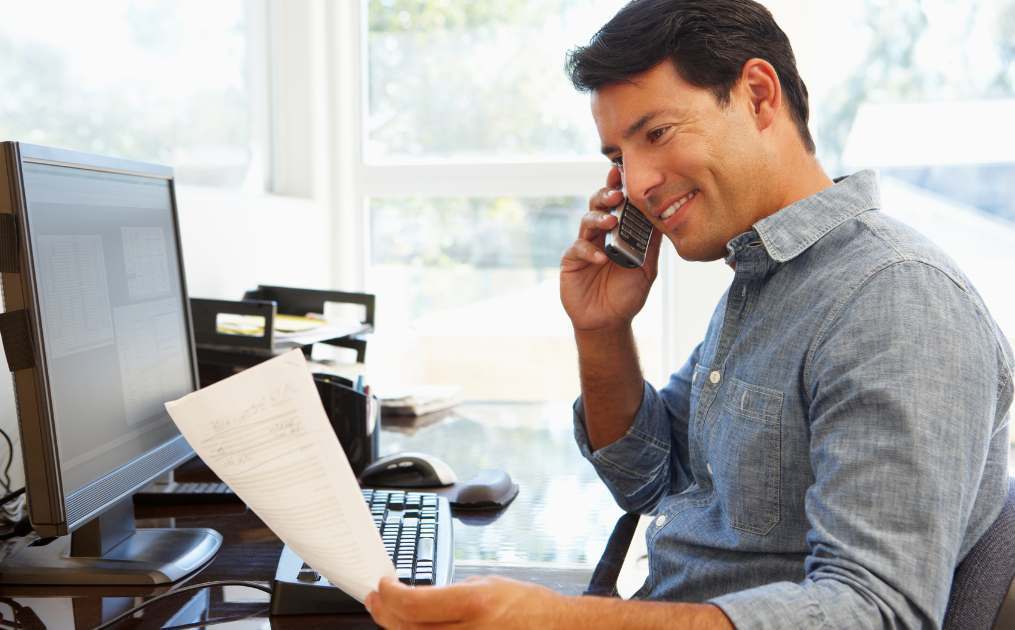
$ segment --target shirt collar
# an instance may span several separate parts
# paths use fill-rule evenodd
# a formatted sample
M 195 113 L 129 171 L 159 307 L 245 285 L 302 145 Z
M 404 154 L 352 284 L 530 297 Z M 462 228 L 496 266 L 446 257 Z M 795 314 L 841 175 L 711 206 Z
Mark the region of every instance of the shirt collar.
M 798 201 L 755 223 L 752 231 L 740 235 L 729 242 L 727 246 L 729 253 L 728 261 L 734 259 L 740 250 L 753 239 L 759 238 L 773 261 L 783 263 L 793 259 L 839 225 L 863 212 L 880 207 L 880 197 L 876 171 L 864 170 L 850 176 L 836 179 L 834 185 L 813 195 Z

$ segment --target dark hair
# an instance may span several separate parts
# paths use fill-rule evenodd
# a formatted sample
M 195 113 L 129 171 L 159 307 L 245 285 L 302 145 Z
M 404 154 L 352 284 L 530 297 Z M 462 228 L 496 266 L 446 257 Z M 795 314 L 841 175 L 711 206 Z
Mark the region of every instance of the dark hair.
M 573 49 L 568 54 L 566 68 L 575 87 L 582 91 L 593 91 L 607 85 L 626 81 L 669 58 L 686 81 L 698 87 L 709 88 L 721 106 L 729 105 L 731 90 L 738 81 L 745 61 L 757 57 L 767 61 L 775 68 L 792 117 L 807 150 L 814 154 L 815 145 L 808 129 L 808 91 L 797 70 L 795 59 L 789 40 L 766 8 L 751 0 L 633 0 L 595 34 L 588 45 Z

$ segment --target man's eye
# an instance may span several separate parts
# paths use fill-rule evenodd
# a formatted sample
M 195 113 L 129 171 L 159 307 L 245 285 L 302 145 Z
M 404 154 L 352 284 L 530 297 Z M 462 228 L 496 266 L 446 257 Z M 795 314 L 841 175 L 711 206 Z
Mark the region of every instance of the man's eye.
M 658 140 L 669 130 L 670 126 L 659 127 L 648 132 L 648 138 L 650 142 L 654 142 Z

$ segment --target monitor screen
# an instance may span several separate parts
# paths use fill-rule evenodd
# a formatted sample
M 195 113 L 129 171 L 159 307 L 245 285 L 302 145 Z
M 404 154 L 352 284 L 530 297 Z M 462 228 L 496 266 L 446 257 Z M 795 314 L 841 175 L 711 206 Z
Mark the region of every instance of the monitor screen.
M 184 290 L 182 286 L 170 181 L 165 178 L 109 172 L 26 161 L 23 165 L 23 188 L 39 308 L 38 312 L 64 496 L 69 495 L 178 435 L 162 404 L 195 389 Z

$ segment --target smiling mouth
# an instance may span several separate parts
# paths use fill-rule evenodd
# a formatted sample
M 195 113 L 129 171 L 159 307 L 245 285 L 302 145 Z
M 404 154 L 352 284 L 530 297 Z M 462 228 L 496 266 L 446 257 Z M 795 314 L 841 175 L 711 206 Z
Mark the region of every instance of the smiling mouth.
M 696 197 L 699 192 L 699 189 L 694 189 L 676 201 L 664 210 L 659 216 L 660 219 L 664 221 L 670 218 L 682 207 Z

